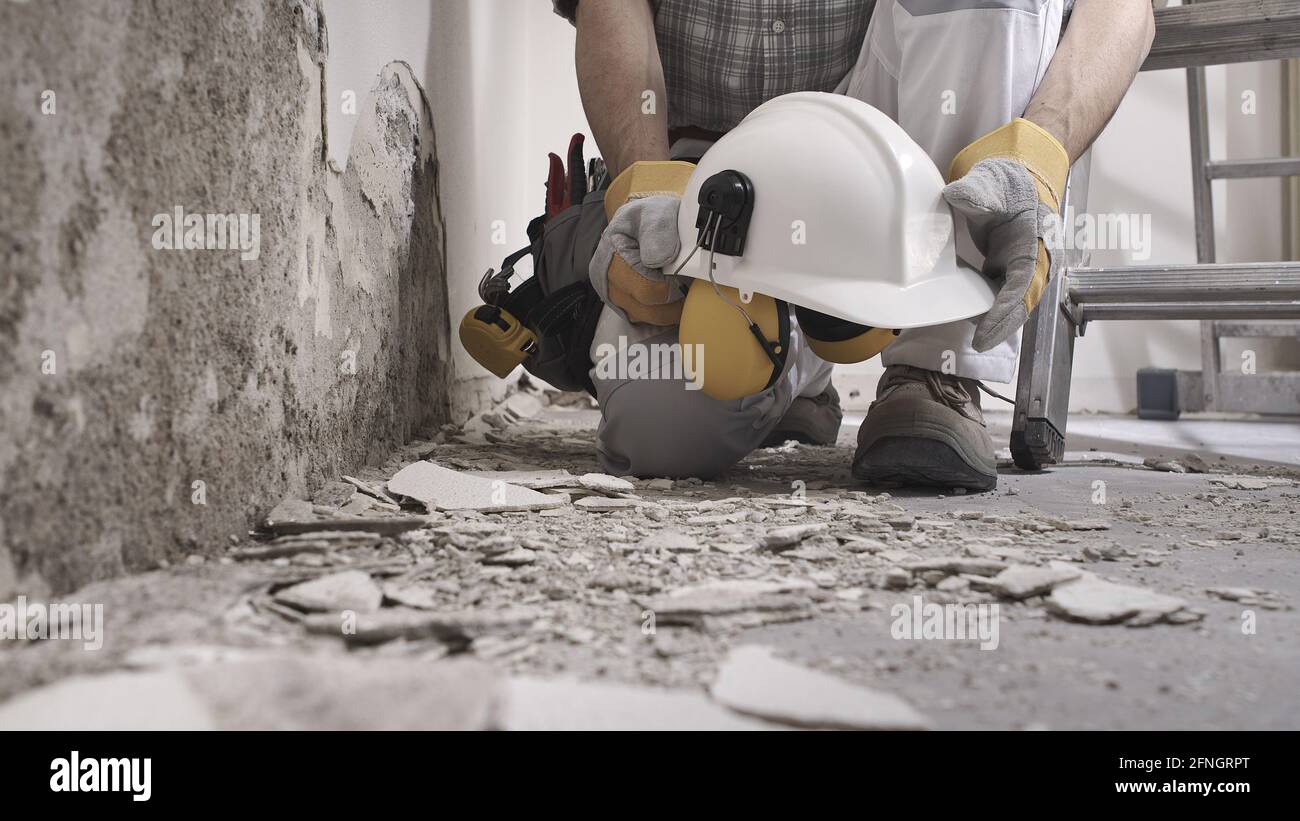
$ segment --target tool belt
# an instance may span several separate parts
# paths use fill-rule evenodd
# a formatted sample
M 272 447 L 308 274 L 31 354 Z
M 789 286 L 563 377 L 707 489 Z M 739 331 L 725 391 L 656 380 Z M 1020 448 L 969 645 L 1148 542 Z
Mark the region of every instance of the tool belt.
M 505 378 L 520 364 L 535 377 L 565 391 L 583 390 L 595 397 L 589 349 L 604 304 L 589 281 L 589 264 L 607 223 L 603 208 L 604 190 L 609 181 L 599 158 L 586 167 L 582 160 L 582 135 L 575 135 L 570 144 L 568 174 L 556 155 L 550 154 L 546 212 L 530 221 L 527 230 L 529 245 L 505 257 L 499 271 L 489 269 L 480 282 L 478 292 L 484 303 L 467 313 L 460 326 L 461 342 L 474 359 L 498 377 Z M 533 274 L 513 288 L 510 282 L 521 259 L 532 255 Z

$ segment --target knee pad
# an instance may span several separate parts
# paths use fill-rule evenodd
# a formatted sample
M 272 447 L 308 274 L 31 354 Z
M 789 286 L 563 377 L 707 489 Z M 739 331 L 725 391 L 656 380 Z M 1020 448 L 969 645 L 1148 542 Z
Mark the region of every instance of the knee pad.
M 839 364 L 851 364 L 866 361 L 882 351 L 899 334 L 897 330 L 860 325 L 801 307 L 796 307 L 795 312 L 799 325 L 810 348 L 824 361 Z
M 697 279 L 691 286 L 686 297 L 679 329 L 679 342 L 684 346 L 690 345 L 689 353 L 684 347 L 682 358 L 688 379 L 699 383 L 704 394 L 716 400 L 734 400 L 757 394 L 774 384 L 783 371 L 790 346 L 791 327 L 788 303 L 760 294 L 753 294 L 749 302 L 743 302 L 737 288 L 714 285 L 707 280 Z

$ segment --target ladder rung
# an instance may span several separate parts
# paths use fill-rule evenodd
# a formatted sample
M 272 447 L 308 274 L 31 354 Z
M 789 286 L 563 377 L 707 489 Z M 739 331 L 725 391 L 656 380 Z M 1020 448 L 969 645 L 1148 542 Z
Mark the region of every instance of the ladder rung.
M 1068 271 L 1069 298 L 1076 304 L 1086 306 L 1104 303 L 1219 303 L 1237 301 L 1257 302 L 1262 301 L 1287 302 L 1300 299 L 1300 262 L 1284 263 L 1221 263 L 1188 265 L 1128 266 L 1109 268 L 1081 268 Z
M 1295 0 L 1216 0 L 1155 10 L 1156 31 L 1153 45 L 1141 70 L 1151 70 L 1282 59 L 1300 56 L 1300 3 Z
M 1183 301 L 1179 302 L 1158 302 L 1085 304 L 1078 307 L 1078 321 L 1083 322 L 1106 320 L 1204 319 L 1257 319 L 1300 318 L 1300 302 L 1222 302 Z
M 1300 176 L 1300 157 L 1281 157 L 1238 160 L 1213 161 L 1206 163 L 1206 174 L 1211 179 L 1232 179 Z

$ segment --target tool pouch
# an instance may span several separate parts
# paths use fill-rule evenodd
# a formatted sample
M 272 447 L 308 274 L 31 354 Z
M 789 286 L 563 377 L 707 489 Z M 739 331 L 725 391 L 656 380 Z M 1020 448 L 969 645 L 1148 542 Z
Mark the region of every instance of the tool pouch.
M 498 376 L 504 377 L 519 363 L 534 376 L 564 391 L 584 390 L 594 397 L 589 351 L 603 303 L 589 281 L 589 264 L 607 222 L 603 209 L 604 189 L 588 193 L 581 201 L 547 219 L 544 214 L 531 221 L 527 230 L 530 245 L 508 256 L 497 273 L 490 270 L 480 283 L 479 292 L 486 304 L 470 311 L 461 323 L 460 337 L 464 345 L 474 358 Z M 512 289 L 509 283 L 516 263 L 529 254 L 533 257 L 533 275 Z

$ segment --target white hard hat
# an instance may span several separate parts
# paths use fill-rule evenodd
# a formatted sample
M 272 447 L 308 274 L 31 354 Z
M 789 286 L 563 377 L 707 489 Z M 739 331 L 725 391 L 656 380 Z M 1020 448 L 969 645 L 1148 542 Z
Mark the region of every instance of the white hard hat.
M 706 280 L 711 255 L 716 283 L 766 295 L 861 325 L 898 329 L 944 323 L 985 313 L 993 303 L 993 288 L 980 273 L 956 260 L 953 217 L 941 194 L 945 182 L 928 155 L 889 117 L 861 100 L 829 93 L 801 92 L 779 96 L 758 107 L 703 155 L 683 195 L 678 218 L 683 250 L 672 266 L 684 275 Z M 700 215 L 699 192 L 709 180 L 724 171 L 739 171 L 751 186 L 748 224 L 729 254 L 715 241 L 713 255 L 701 249 L 687 262 L 712 211 Z

